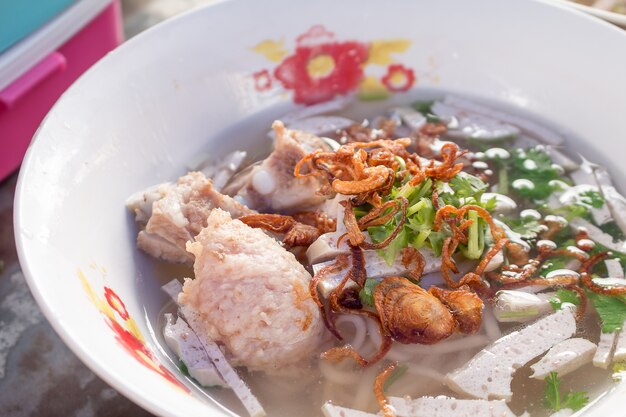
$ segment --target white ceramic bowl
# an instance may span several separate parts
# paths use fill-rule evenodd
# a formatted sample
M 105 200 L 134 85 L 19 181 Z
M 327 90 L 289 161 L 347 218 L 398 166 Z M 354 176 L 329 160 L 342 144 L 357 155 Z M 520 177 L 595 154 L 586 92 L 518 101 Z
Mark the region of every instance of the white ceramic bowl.
M 184 164 L 205 150 L 218 155 L 241 147 L 248 148 L 265 133 L 272 119 L 298 106 L 292 100 L 314 100 L 299 80 L 293 88 L 274 78 L 270 86 L 267 76 L 274 69 L 297 70 L 296 38 L 313 26 L 322 24 L 339 44 L 349 40 L 362 42 L 369 59 L 363 68 L 369 82 L 360 90 L 346 66 L 340 83 L 323 90 L 329 97 L 338 91 L 358 92 L 367 99 L 389 95 L 396 101 L 407 100 L 407 93 L 390 93 L 380 81 L 390 70 L 402 73 L 390 87 L 440 88 L 500 102 L 540 116 L 574 133 L 568 145 L 606 164 L 622 182 L 626 125 L 626 54 L 607 53 L 626 49 L 626 32 L 569 8 L 531 0 L 435 1 L 368 1 L 358 0 L 302 2 L 270 0 L 225 2 L 197 10 L 159 25 L 127 42 L 98 63 L 66 92 L 44 121 L 26 157 L 20 174 L 15 207 L 15 227 L 20 258 L 31 289 L 48 319 L 67 344 L 94 371 L 123 394 L 155 414 L 177 416 L 222 415 L 224 409 L 184 385 L 186 380 L 161 352 L 152 334 L 163 299 L 158 286 L 174 271 L 156 271 L 153 263 L 134 248 L 135 227 L 123 204 L 131 193 L 153 184 L 175 178 L 185 172 Z M 610 416 L 612 408 L 626 405 L 623 385 L 590 410 L 588 416 Z M 319 27 L 299 42 L 328 42 Z M 326 53 L 342 53 L 331 45 Z
M 583 4 L 577 3 L 570 0 L 552 0 L 552 1 L 575 8 L 620 26 L 626 29 L 626 15 L 605 10 L 594 7 L 587 6 Z

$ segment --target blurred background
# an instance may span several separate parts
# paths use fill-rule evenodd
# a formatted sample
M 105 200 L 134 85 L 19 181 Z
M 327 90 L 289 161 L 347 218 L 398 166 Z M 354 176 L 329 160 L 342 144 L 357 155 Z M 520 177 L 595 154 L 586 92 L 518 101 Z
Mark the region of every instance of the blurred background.
M 0 416 L 150 416 L 147 412 L 127 400 L 88 370 L 67 348 L 47 323 L 28 290 L 17 260 L 12 224 L 14 191 L 20 162 L 35 131 L 50 108 L 67 87 L 96 61 L 124 41 L 167 18 L 215 0 L 0 0 Z M 565 0 L 551 0 L 595 15 L 615 24 L 626 27 L 626 0 L 580 0 L 578 4 Z

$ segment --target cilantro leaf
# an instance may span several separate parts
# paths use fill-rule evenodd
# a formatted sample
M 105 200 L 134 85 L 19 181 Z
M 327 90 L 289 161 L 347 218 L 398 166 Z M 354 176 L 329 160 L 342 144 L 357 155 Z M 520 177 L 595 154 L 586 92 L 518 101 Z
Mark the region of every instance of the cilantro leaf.
M 600 208 L 604 205 L 605 201 L 599 192 L 594 190 L 588 190 L 580 194 L 580 201 L 594 208 Z
M 429 234 L 428 239 L 429 244 L 434 253 L 437 257 L 441 256 L 443 244 L 444 240 L 448 237 L 446 233 L 440 231 L 436 232 L 434 231 Z
M 609 222 L 599 226 L 600 229 L 604 232 L 610 235 L 615 240 L 624 240 L 626 237 L 621 229 L 616 223 L 615 221 L 610 221 L 612 222 Z
M 584 407 L 589 401 L 589 398 L 585 392 L 581 391 L 571 392 L 566 394 L 563 399 L 563 408 L 568 408 L 574 411 L 577 411 Z
M 546 386 L 544 404 L 547 408 L 558 412 L 561 408 L 559 386 L 561 382 L 556 372 L 550 372 L 550 374 L 545 378 Z
M 363 287 L 359 292 L 359 297 L 361 302 L 363 306 L 367 306 L 374 307 L 374 291 L 375 287 L 380 283 L 376 279 L 367 278 Z
M 184 362 L 182 361 L 180 361 L 180 363 L 179 368 L 182 374 L 189 377 L 190 375 L 188 369 L 188 368 Z
M 432 112 L 432 107 L 434 103 L 435 102 L 431 100 L 429 101 L 419 101 L 412 103 L 412 107 L 416 110 L 424 115 L 431 114 Z
M 455 195 L 461 198 L 474 197 L 480 203 L 480 196 L 487 188 L 489 186 L 477 177 L 462 171 L 461 171 L 451 180 L 449 184 L 454 191 Z
M 418 101 L 413 103 L 412 102 L 412 107 L 426 117 L 427 121 L 431 123 L 439 123 L 443 121 L 440 117 L 433 113 L 432 108 L 434 101 Z
M 551 305 L 554 310 L 560 310 L 563 303 L 570 303 L 575 305 L 579 305 L 580 301 L 577 295 L 574 291 L 563 289 L 558 289 L 554 297 L 550 298 L 549 301 Z
M 599 316 L 602 323 L 602 332 L 607 333 L 612 333 L 621 329 L 626 319 L 626 304 L 619 297 L 599 294 L 589 291 L 587 294 Z
M 545 276 L 547 274 L 552 271 L 560 269 L 565 269 L 566 261 L 570 259 L 563 256 L 555 256 L 544 262 L 541 268 L 541 275 Z
M 554 190 L 550 183 L 551 180 L 562 180 L 558 170 L 553 167 L 551 157 L 542 149 L 534 147 L 523 150 L 518 150 L 509 171 L 509 182 L 512 183 L 518 179 L 525 179 L 533 182 L 533 187 L 515 189 L 515 193 L 521 197 L 536 201 L 546 199 Z
M 550 211 L 552 215 L 553 214 L 560 215 L 566 219 L 566 220 L 570 221 L 576 218 L 583 218 L 590 219 L 590 212 L 588 208 L 583 205 L 577 204 L 572 204 L 559 207 Z
M 551 372 L 545 379 L 547 385 L 546 386 L 544 404 L 549 410 L 558 411 L 568 408 L 577 411 L 584 407 L 589 401 L 589 399 L 586 392 L 581 391 L 575 392 L 570 392 L 561 397 L 559 387 L 561 383 L 561 380 L 558 376 L 557 372 Z
M 512 231 L 521 235 L 521 238 L 528 240 L 537 238 L 538 234 L 543 230 L 545 226 L 544 226 L 537 220 L 531 217 L 512 219 L 506 216 L 502 216 L 501 218 L 509 227 Z

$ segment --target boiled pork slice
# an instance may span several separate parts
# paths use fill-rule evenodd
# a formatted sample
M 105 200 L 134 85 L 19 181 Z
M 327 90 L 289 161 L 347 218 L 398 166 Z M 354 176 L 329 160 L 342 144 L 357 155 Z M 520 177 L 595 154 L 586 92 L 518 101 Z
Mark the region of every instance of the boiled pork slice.
M 250 207 L 261 212 L 283 212 L 309 209 L 324 202 L 326 197 L 316 193 L 323 185 L 318 177 L 295 178 L 294 169 L 297 163 L 306 155 L 317 150 L 329 151 L 330 147 L 320 138 L 307 132 L 287 129 L 282 122 L 276 121 L 272 126 L 275 133 L 275 143 L 273 152 L 259 165 L 252 169 L 245 184 L 237 193 L 238 198 L 245 202 Z
M 143 192 L 136 193 L 128 199 L 127 206 L 135 215 L 137 223 L 146 227 L 139 232 L 137 239 L 138 247 L 152 256 L 171 262 L 193 264 L 193 257 L 185 248 L 186 243 L 191 240 L 207 225 L 206 220 L 212 209 L 219 208 L 228 212 L 235 218 L 254 212 L 230 197 L 219 193 L 212 187 L 212 182 L 199 172 L 192 172 L 180 178 L 175 184 L 165 183 L 150 188 Z
M 503 399 L 509 402 L 512 396 L 511 383 L 515 371 L 560 342 L 571 337 L 576 331 L 575 309 L 565 304 L 564 308 L 518 331 L 513 332 L 501 338 L 475 355 L 467 364 L 446 376 L 446 384 L 454 391 L 462 395 L 482 399 Z
M 279 372 L 291 365 L 309 360 L 317 349 L 325 328 L 320 317 L 319 309 L 311 297 L 308 288 L 311 276 L 290 252 L 286 250 L 275 240 L 259 229 L 254 229 L 237 220 L 233 220 L 228 212 L 215 208 L 209 215 L 206 226 L 186 248 L 195 256 L 194 268 L 195 279 L 187 279 L 178 300 L 185 315 L 192 311 L 196 313 L 202 326 L 194 329 L 201 336 L 225 346 L 228 359 L 233 366 L 245 366 L 252 370 Z

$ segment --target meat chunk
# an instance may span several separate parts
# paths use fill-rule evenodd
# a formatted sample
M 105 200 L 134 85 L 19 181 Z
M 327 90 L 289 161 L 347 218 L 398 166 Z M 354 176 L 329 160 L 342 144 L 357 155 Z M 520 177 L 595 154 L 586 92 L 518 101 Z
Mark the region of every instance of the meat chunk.
M 506 335 L 481 351 L 476 355 L 463 367 L 447 375 L 446 384 L 457 393 L 475 398 L 486 399 L 503 399 L 508 401 L 513 397 L 510 385 L 515 371 L 522 366 L 560 342 L 569 338 L 576 332 L 576 324 L 574 310 L 568 307 L 558 311 L 518 331 Z
M 276 241 L 260 230 L 251 228 L 238 220 L 233 220 L 228 213 L 220 209 L 214 209 L 209 215 L 207 225 L 187 248 L 195 257 L 194 270 L 196 279 L 187 279 L 178 300 L 182 308 L 192 310 L 199 316 L 203 326 L 201 330 L 204 337 L 224 345 L 230 362 L 235 366 L 245 366 L 252 370 L 274 372 L 308 358 L 316 350 L 324 329 L 318 308 L 309 294 L 308 287 L 311 276 L 297 260 Z
M 316 193 L 323 185 L 317 177 L 295 178 L 294 169 L 297 163 L 306 155 L 316 150 L 330 150 L 329 146 L 320 138 L 302 131 L 286 129 L 281 121 L 275 121 L 273 127 L 275 134 L 275 144 L 273 152 L 258 166 L 251 171 L 247 182 L 238 192 L 238 196 L 244 199 L 250 207 L 261 212 L 286 212 L 301 209 L 306 209 L 324 202 L 327 198 Z
M 138 193 L 130 197 L 127 203 L 128 208 L 134 213 L 138 222 L 146 227 L 138 233 L 137 243 L 140 249 L 153 256 L 171 262 L 192 264 L 194 258 L 185 248 L 186 243 L 191 240 L 207 225 L 206 220 L 212 209 L 219 208 L 228 211 L 234 218 L 255 213 L 230 197 L 221 194 L 214 189 L 211 181 L 199 172 L 192 172 L 180 178 L 175 184 L 167 183 L 152 187 L 142 193 Z

